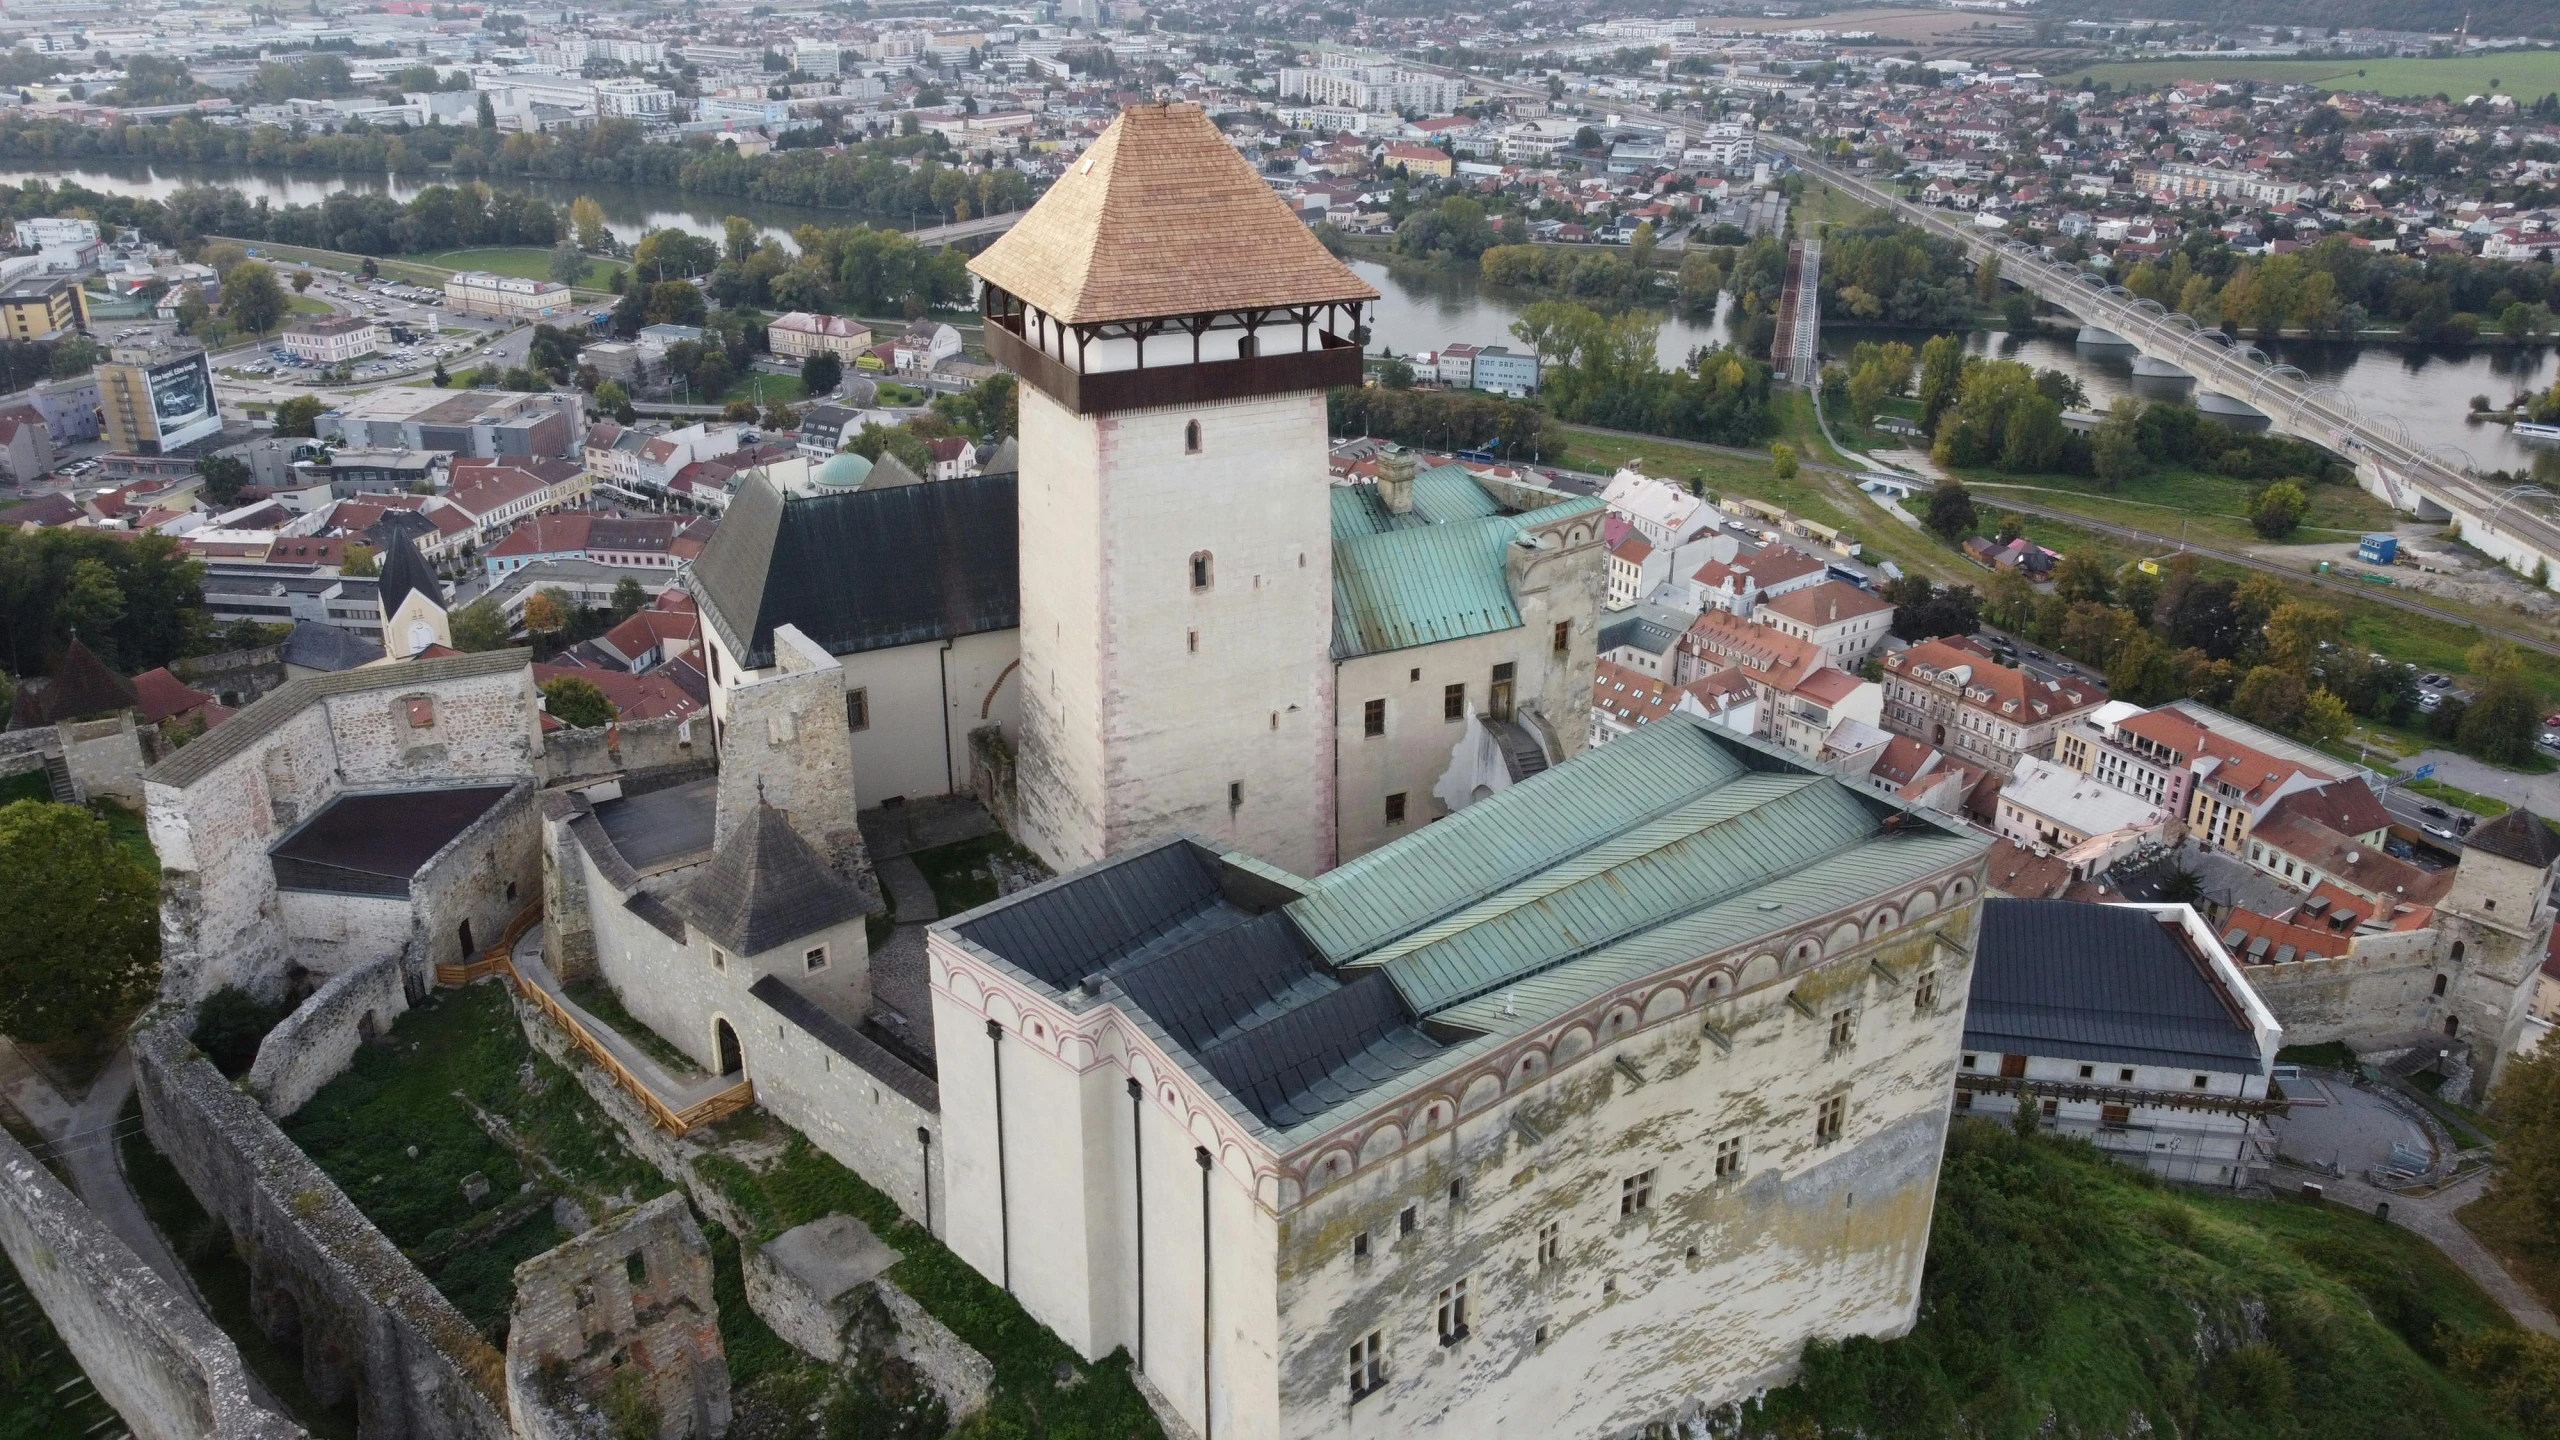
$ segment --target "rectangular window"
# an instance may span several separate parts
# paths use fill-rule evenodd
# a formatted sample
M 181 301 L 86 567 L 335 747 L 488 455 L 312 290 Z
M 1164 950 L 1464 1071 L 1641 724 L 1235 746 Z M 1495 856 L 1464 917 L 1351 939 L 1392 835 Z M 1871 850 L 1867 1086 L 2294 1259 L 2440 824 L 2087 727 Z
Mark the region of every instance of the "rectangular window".
M 1961 1058 L 1961 1068 L 1968 1070 L 1976 1069 L 1977 1064 L 1977 1058 L 1976 1054 L 1966 1053 Z
M 1240 809 L 1244 799 L 1244 788 L 1241 781 L 1230 782 L 1228 797 L 1228 802 L 1231 810 Z
M 713 969 L 718 972 L 725 972 L 727 955 L 718 947 L 713 945 L 710 950 L 710 957 Z
M 846 717 L 849 730 L 862 731 L 868 728 L 867 688 L 855 688 L 846 693 Z
M 2193 1078 L 2193 1088 L 2201 1090 L 2209 1087 L 2209 1077 L 2204 1074 L 2196 1074 Z
M 1356 1261 L 1365 1261 L 1370 1255 L 1370 1236 L 1364 1231 L 1354 1236 L 1352 1243 L 1352 1258 Z
M 423 697 L 407 700 L 406 705 L 408 723 L 413 728 L 428 728 L 434 724 L 434 703 L 432 698 Z
M 1444 685 L 1444 720 L 1454 722 L 1464 719 L 1466 707 L 1466 687 L 1462 682 Z
M 1915 1016 L 1926 1017 L 1936 1010 L 1936 986 L 1937 978 L 1935 970 L 1925 970 L 1919 976 L 1915 985 Z
M 1385 823 L 1391 826 L 1404 824 L 1406 817 L 1407 796 L 1405 792 L 1399 792 L 1386 796 L 1384 801 Z
M 1349 1379 L 1351 1399 L 1355 1402 L 1380 1388 L 1383 1382 L 1382 1333 L 1373 1331 L 1363 1339 L 1355 1342 L 1349 1347 Z
M 1829 1048 L 1834 1051 L 1847 1048 L 1854 1043 L 1854 1011 L 1848 1008 L 1832 1012 L 1829 1036 Z
M 1417 1227 L 1418 1219 L 1416 1207 L 1408 1205 L 1400 1212 L 1398 1222 L 1399 1234 L 1409 1234 Z
M 1468 1336 L 1469 1282 L 1463 1278 L 1440 1290 L 1438 1305 L 1438 1326 L 1440 1342 L 1445 1345 L 1456 1343 Z
M 1559 1264 L 1561 1259 L 1560 1222 L 1549 1222 L 1539 1229 L 1537 1241 L 1537 1263 L 1542 1268 Z
M 1552 645 L 1553 653 L 1558 657 L 1564 657 L 1569 653 L 1571 629 L 1571 621 L 1559 621 L 1554 624 Z
M 1820 1102 L 1816 1113 L 1816 1144 L 1828 1144 L 1839 1139 L 1845 1127 L 1846 1096 L 1832 1096 Z
M 1649 1169 L 1636 1175 L 1622 1179 L 1621 1194 L 1621 1217 L 1637 1215 L 1649 1210 L 1656 1171 Z
M 1719 1141 L 1716 1150 L 1714 1174 L 1718 1180 L 1736 1178 L 1742 1171 L 1742 1141 L 1738 1136 Z
M 2003 1054 L 2000 1074 L 2005 1078 L 2025 1078 L 2028 1056 L 2021 1054 Z
M 1385 702 L 1382 698 L 1365 701 L 1363 715 L 1363 737 L 1378 737 L 1383 735 L 1386 727 L 1385 712 Z
M 2108 1104 L 2101 1107 L 2101 1126 L 2120 1128 L 2129 1125 L 2131 1107 L 2124 1105 Z
M 1199 649 L 1199 632 L 1195 629 L 1187 631 L 1187 650 L 1191 653 L 1197 653 Z
M 2119 1077 L 2120 1083 L 2132 1083 L 2135 1078 L 2135 1070 L 2130 1067 L 2120 1068 Z
M 807 950 L 804 954 L 804 965 L 807 973 L 815 973 L 825 970 L 830 962 L 829 947 L 821 945 Z

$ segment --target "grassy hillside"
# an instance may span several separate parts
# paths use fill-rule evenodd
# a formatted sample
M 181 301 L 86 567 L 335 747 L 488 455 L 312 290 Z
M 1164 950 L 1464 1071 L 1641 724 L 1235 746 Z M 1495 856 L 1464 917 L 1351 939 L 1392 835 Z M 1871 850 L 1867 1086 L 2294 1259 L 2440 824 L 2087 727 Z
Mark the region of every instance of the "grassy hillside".
M 2075 1142 L 2019 1138 L 2000 1125 L 1960 1122 L 1947 1150 L 1917 1328 L 1902 1340 L 1812 1347 L 1803 1379 L 1745 1413 L 1738 1433 L 1749 1440 L 1937 1440 L 1948 1437 L 2181 1435 L 2189 1440 L 2459 1440 L 2515 1434 L 2485 1401 L 2444 1372 L 2445 1349 L 2466 1337 L 2509 1330 L 2505 1317 L 2478 1288 L 2417 1236 L 2341 1207 L 2225 1199 L 2161 1186 Z
M 2394 97 L 2421 97 L 2444 94 L 2458 100 L 2473 94 L 2506 93 L 2526 102 L 2560 90 L 2560 51 L 2539 50 L 2440 59 L 2166 60 L 2058 68 L 2056 73 L 2075 80 L 2085 76 L 2121 87 L 2149 88 L 2179 81 L 2258 81 L 2262 84 L 2316 84 L 2335 91 L 2371 91 Z
M 2197 21 L 2265 25 L 2411 30 L 2448 33 L 2467 22 L 2472 34 L 2487 37 L 2533 35 L 2547 38 L 2560 33 L 2560 16 L 2546 0 L 2264 0 L 2238 11 L 2224 0 L 2049 0 L 2037 13 L 2059 19 L 2089 18 Z

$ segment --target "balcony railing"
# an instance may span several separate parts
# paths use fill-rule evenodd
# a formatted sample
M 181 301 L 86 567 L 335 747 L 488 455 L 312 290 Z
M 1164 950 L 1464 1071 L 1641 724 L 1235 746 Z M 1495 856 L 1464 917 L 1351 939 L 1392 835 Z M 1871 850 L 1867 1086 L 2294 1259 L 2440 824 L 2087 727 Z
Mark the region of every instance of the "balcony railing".
M 1363 376 L 1362 351 L 1354 343 L 1328 332 L 1321 333 L 1317 350 L 1094 373 L 1081 372 L 1023 338 L 1019 315 L 984 315 L 986 343 L 990 357 L 1079 415 L 1152 407 L 1196 404 L 1360 384 Z
M 2271 1085 L 2269 1097 L 2253 1099 L 2201 1091 L 2163 1091 L 2082 1081 L 2034 1080 L 1974 1073 L 1958 1073 L 1957 1089 L 1979 1094 L 2016 1095 L 2022 1087 L 2033 1092 L 2036 1099 L 2121 1105 L 2136 1108 L 2219 1112 L 2251 1116 L 2277 1116 L 2289 1114 L 2289 1101 Z

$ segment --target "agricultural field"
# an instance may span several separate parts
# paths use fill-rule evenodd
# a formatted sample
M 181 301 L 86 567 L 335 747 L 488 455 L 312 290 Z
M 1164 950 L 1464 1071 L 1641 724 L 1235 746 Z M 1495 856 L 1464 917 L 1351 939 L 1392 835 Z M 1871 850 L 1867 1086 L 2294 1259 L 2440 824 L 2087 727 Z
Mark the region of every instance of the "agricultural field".
M 2560 51 L 2541 50 L 2441 59 L 2214 60 L 2162 60 L 2058 69 L 2058 75 L 2109 82 L 2120 88 L 2157 86 L 2181 80 L 2233 82 L 2252 79 L 2264 84 L 2314 84 L 2337 91 L 2372 91 L 2394 97 L 2421 97 L 2444 94 L 2458 100 L 2473 94 L 2505 93 L 2526 102 L 2560 90 Z
M 481 270 L 515 278 L 550 280 L 550 250 L 536 246 L 466 248 L 410 255 L 405 258 L 419 264 L 451 271 Z M 609 289 L 611 275 L 624 268 L 621 262 L 590 258 L 585 277 L 577 283 L 580 287 L 601 291 Z

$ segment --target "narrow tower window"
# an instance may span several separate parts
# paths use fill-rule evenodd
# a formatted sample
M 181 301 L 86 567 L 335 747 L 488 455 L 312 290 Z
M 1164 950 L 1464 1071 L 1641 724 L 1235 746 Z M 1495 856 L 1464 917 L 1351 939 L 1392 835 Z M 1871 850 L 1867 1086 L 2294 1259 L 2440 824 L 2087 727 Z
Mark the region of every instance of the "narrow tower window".
M 1212 552 L 1202 551 L 1193 553 L 1189 561 L 1190 586 L 1196 593 L 1211 589 L 1213 577 Z
M 1184 443 L 1185 453 L 1197 454 L 1202 452 L 1202 433 L 1200 424 L 1196 419 L 1186 423 L 1184 434 Z

